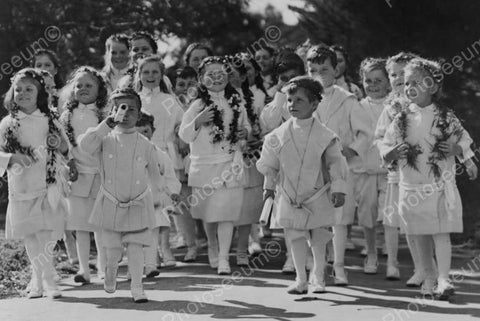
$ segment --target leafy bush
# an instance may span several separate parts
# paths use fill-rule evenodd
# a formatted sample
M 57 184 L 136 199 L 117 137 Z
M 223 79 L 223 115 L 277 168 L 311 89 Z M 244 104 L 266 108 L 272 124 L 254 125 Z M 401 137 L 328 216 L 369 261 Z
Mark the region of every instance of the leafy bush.
M 26 288 L 30 280 L 31 271 L 30 270 L 30 264 L 23 242 L 0 239 L 0 298 L 3 298 L 7 296 L 18 295 Z

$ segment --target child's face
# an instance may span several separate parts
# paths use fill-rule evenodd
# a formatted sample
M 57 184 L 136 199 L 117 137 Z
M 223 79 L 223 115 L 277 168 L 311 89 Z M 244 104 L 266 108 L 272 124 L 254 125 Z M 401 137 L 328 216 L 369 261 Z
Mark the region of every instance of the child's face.
M 225 69 L 224 65 L 215 63 L 206 66 L 202 78 L 202 84 L 206 86 L 208 90 L 215 92 L 220 92 L 224 90 L 228 83 L 228 74 Z
M 246 75 L 241 75 L 239 71 L 235 68 L 233 68 L 232 66 L 231 71 L 229 74 L 229 80 L 231 85 L 236 88 L 241 88 L 243 81 L 245 81 L 246 77 Z
M 295 92 L 291 94 L 287 92 L 287 107 L 292 117 L 300 119 L 306 119 L 310 118 L 317 107 L 319 102 L 317 101 L 310 101 L 306 93 L 305 89 L 299 87 Z
M 142 126 L 138 126 L 136 127 L 136 131 L 143 135 L 150 140 L 152 140 L 151 139 L 153 135 L 153 131 L 151 126 L 149 125 L 146 125 Z
M 76 100 L 85 105 L 90 104 L 95 102 L 97 98 L 99 90 L 99 86 L 97 81 L 94 76 L 87 72 L 85 72 L 77 75 L 74 85 L 74 96 Z
M 366 93 L 370 98 L 375 99 L 379 99 L 383 98 L 387 96 L 390 89 L 390 85 L 386 75 L 382 70 L 375 69 L 365 72 L 363 78 L 363 85 Z
M 55 83 L 53 77 L 48 76 L 44 76 L 45 88 L 48 94 L 51 95 L 55 95 L 57 92 L 56 84 Z
M 162 78 L 162 73 L 160 67 L 160 65 L 156 62 L 146 62 L 142 67 L 142 69 L 140 73 L 140 78 L 142 85 L 146 87 L 147 88 L 152 89 L 158 87 Z
M 207 57 L 208 57 L 208 54 L 206 50 L 204 49 L 196 49 L 192 51 L 191 54 L 189 58 L 188 65 L 195 69 L 197 72 L 201 62 Z
M 109 54 L 110 60 L 113 67 L 119 70 L 125 69 L 127 67 L 129 59 L 129 54 L 128 49 L 124 43 L 112 41 L 111 44 Z
M 433 83 L 433 79 L 430 77 L 426 77 L 423 73 L 418 70 L 407 70 L 405 73 L 405 82 L 404 91 L 407 98 L 412 102 L 416 104 L 420 107 L 426 107 L 432 103 L 432 96 L 438 89 L 437 85 Z
M 250 86 L 252 86 L 256 83 L 255 82 L 256 71 L 254 67 L 250 62 L 246 61 L 245 62 L 245 66 L 247 70 L 247 75 L 248 81 Z
M 270 72 L 273 67 L 273 58 L 267 50 L 262 49 L 255 52 L 255 59 L 261 68 L 262 72 Z
M 137 61 L 140 57 L 144 57 L 150 55 L 154 53 L 152 48 L 147 40 L 143 38 L 139 38 L 141 39 L 136 39 L 132 41 L 131 53 L 133 61 Z
M 34 80 L 27 78 L 23 78 L 16 81 L 13 86 L 14 88 L 14 101 L 18 106 L 20 110 L 27 114 L 33 113 L 37 108 L 37 103 L 38 89 L 36 85 Z
M 337 51 L 336 50 L 337 64 L 336 70 L 337 72 L 336 77 L 338 78 L 345 74 L 346 68 L 346 62 L 345 58 L 342 53 L 343 52 Z
M 177 78 L 175 86 L 175 92 L 176 96 L 187 95 L 188 91 L 189 88 L 196 87 L 197 85 L 197 81 L 194 77 L 191 77 L 187 78 Z
M 399 93 L 403 92 L 404 88 L 404 69 L 406 65 L 405 63 L 392 63 L 387 70 L 390 83 L 390 84 L 392 88 L 395 93 Z
M 121 104 L 126 104 L 128 107 L 124 117 L 123 121 L 118 124 L 118 126 L 125 129 L 129 129 L 134 128 L 137 122 L 139 116 L 139 112 L 138 103 L 136 99 L 126 97 L 128 98 L 119 98 L 115 100 L 115 105 L 112 112 L 116 112 L 118 108 Z
M 319 80 L 324 88 L 330 87 L 334 84 L 336 72 L 331 63 L 330 59 L 326 59 L 323 63 L 319 64 L 320 63 L 307 62 L 308 74 L 315 79 Z
M 35 62 L 34 67 L 43 70 L 47 71 L 53 76 L 55 76 L 57 72 L 58 71 L 53 62 L 49 57 L 48 55 L 40 55 L 35 58 Z

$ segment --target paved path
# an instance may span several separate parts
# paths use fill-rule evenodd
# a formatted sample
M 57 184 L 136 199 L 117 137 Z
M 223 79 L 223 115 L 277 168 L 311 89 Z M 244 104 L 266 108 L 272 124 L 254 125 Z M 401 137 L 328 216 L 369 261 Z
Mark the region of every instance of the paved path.
M 72 321 L 77 320 L 154 321 L 179 321 L 219 319 L 226 320 L 354 320 L 408 321 L 415 320 L 427 321 L 478 320 L 480 316 L 480 257 L 461 256 L 454 259 L 453 275 L 456 281 L 457 293 L 450 302 L 435 301 L 421 297 L 417 289 L 405 288 L 404 283 L 412 268 L 405 246 L 400 252 L 402 280 L 393 282 L 384 280 L 386 258 L 382 258 L 378 275 L 368 276 L 362 273 L 363 258 L 359 255 L 359 250 L 347 252 L 348 273 L 351 287 L 333 287 L 331 278 L 327 279 L 327 294 L 288 295 L 285 290 L 295 277 L 282 274 L 279 270 L 283 262 L 283 254 L 278 251 L 283 242 L 281 238 L 275 238 L 264 244 L 268 249 L 263 255 L 251 263 L 251 268 L 234 268 L 234 275 L 227 277 L 219 277 L 208 267 L 206 253 L 201 254 L 196 264 L 181 264 L 175 269 L 163 270 L 160 276 L 151 280 L 144 280 L 145 288 L 150 301 L 144 304 L 134 304 L 131 299 L 128 282 L 122 278 L 117 293 L 110 295 L 105 293 L 101 282 L 95 278 L 89 286 L 75 286 L 71 277 L 62 280 L 63 297 L 57 300 L 45 298 L 30 300 L 23 298 L 0 300 L 0 321 L 7 321 Z M 120 276 L 125 276 L 125 268 L 121 268 Z M 233 255 L 230 262 L 235 263 Z

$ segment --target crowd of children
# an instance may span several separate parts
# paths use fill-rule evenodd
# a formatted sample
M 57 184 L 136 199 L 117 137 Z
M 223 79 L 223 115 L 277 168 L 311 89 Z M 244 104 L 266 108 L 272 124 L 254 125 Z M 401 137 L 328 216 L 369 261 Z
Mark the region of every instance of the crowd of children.
M 215 57 L 208 46 L 194 42 L 185 51 L 185 66 L 168 74 L 153 37 L 143 31 L 132 35 L 114 34 L 106 40 L 105 67 L 101 71 L 86 65 L 74 70 L 64 87 L 59 60 L 53 52 L 42 49 L 35 54 L 31 67 L 16 72 L 3 103 L 9 114 L 0 122 L 0 170 L 8 173 L 9 195 L 6 228 L 7 238 L 23 238 L 33 269 L 27 297 L 60 296 L 49 245 L 63 238 L 72 263 L 80 264 L 73 281 L 83 285 L 91 282 L 89 260 L 92 231 L 97 253 L 97 274 L 109 294 L 115 292 L 119 261 L 126 252 L 133 301 L 147 302 L 141 279 L 159 276 L 159 255 L 165 267 L 177 265 L 169 241 L 171 223 L 188 249 L 182 261 L 194 262 L 206 236 L 209 264 L 221 275 L 231 274 L 229 254 L 236 230 L 236 266 L 249 266 L 249 255 L 261 253 L 260 235 L 268 236 L 272 227 L 283 230 L 287 251 L 283 272 L 296 273 L 296 281 L 287 289 L 290 294 L 321 293 L 326 291 L 325 269 L 327 261 L 333 261 L 333 284 L 343 286 L 350 284 L 345 269 L 345 252 L 349 245 L 349 227 L 357 219 L 364 232 L 366 248 L 364 274 L 378 273 L 377 229 L 384 229 L 387 260 L 386 279 L 400 280 L 397 257 L 399 233 L 405 234 L 414 265 L 414 274 L 407 280 L 407 286 L 421 286 L 421 293 L 447 300 L 455 290 L 449 278 L 451 259 L 450 233 L 462 231 L 462 203 L 455 183 L 456 159 L 464 165 L 471 180 L 477 177 L 471 138 L 452 111 L 442 103 L 442 77 L 440 64 L 409 53 L 398 53 L 386 59 L 367 57 L 358 68 L 363 90 L 347 78 L 348 54 L 341 46 L 311 45 L 278 51 L 265 45 L 252 56 L 246 53 Z M 258 223 L 265 200 L 274 201 L 270 226 L 264 226 L 261 234 Z

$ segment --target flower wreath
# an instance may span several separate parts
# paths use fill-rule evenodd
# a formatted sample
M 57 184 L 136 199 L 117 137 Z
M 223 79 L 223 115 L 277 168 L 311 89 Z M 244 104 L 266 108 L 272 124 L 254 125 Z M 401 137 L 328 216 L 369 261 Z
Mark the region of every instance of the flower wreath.
M 73 116 L 73 110 L 78 107 L 79 103 L 78 101 L 72 101 L 67 104 L 66 109 L 67 113 L 66 118 L 66 120 L 64 124 L 67 136 L 72 146 L 76 148 L 77 144 L 73 127 L 71 123 L 71 120 Z M 98 108 L 95 110 L 98 121 L 98 123 L 102 122 L 104 118 L 104 114 L 102 109 Z

